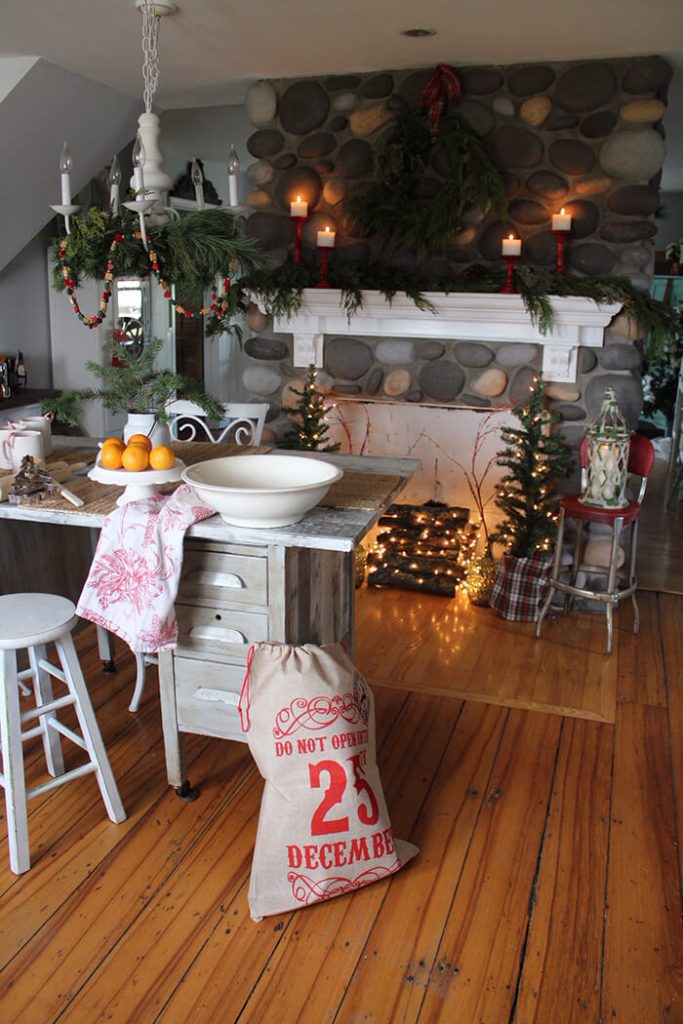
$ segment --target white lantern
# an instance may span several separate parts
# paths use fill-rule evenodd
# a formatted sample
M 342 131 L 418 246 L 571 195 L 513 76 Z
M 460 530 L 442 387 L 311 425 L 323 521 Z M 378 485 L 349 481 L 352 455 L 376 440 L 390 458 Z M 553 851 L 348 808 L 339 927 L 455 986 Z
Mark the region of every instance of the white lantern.
M 586 430 L 586 440 L 587 444 L 584 488 L 581 500 L 584 504 L 599 508 L 626 508 L 629 502 L 625 492 L 627 479 L 630 442 L 630 431 L 619 410 L 613 389 L 609 387 L 606 391 L 598 417 Z

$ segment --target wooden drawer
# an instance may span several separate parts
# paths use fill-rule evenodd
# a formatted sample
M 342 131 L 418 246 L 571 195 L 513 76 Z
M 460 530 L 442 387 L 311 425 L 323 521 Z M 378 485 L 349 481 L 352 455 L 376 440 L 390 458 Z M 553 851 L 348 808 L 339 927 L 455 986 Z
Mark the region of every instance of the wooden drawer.
M 192 605 L 175 604 L 179 630 L 177 655 L 203 653 L 215 658 L 239 663 L 245 661 L 249 646 L 253 643 L 269 639 L 269 621 L 267 613 L 252 611 L 224 611 Z
M 178 726 L 181 731 L 201 734 L 246 742 L 241 730 L 238 708 L 239 698 L 245 672 L 245 665 L 222 664 L 179 657 L 174 657 L 175 688 Z
M 267 559 L 263 557 L 190 548 L 185 552 L 178 598 L 179 603 L 200 604 L 215 607 L 238 604 L 266 606 L 268 602 L 267 571 Z

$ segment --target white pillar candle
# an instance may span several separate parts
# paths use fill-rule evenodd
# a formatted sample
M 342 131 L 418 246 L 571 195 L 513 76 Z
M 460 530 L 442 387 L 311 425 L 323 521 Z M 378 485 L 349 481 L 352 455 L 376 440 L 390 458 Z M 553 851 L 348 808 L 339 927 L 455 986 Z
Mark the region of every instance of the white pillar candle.
M 228 178 L 229 202 L 229 207 L 234 207 L 238 206 L 238 177 L 240 169 L 240 164 L 238 155 L 233 144 L 231 145 L 227 162 Z
M 307 217 L 308 213 L 308 205 L 307 201 L 302 200 L 301 196 L 297 196 L 297 200 L 290 203 L 290 216 L 295 217 Z
M 71 196 L 70 173 L 72 166 L 72 157 L 65 140 L 60 160 L 61 194 L 61 201 L 62 205 L 71 205 Z
M 317 246 L 321 248 L 327 248 L 334 247 L 336 234 L 333 230 L 332 232 L 329 226 L 322 231 L 317 231 Z
M 552 215 L 552 231 L 563 232 L 567 232 L 571 230 L 571 223 L 572 219 L 570 214 L 565 214 L 565 209 L 563 206 L 559 214 Z
M 516 238 L 512 234 L 502 240 L 502 256 L 520 256 L 522 243 L 521 239 Z

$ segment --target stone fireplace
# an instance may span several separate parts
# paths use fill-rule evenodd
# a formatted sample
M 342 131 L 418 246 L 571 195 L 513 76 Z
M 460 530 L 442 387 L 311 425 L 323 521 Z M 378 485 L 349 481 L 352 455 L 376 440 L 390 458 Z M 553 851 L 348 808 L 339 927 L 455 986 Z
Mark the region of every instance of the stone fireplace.
M 389 307 L 378 293 L 365 293 L 363 308 L 349 319 L 332 289 L 310 289 L 296 318 L 271 321 L 255 303 L 246 317 L 250 334 L 239 357 L 240 384 L 246 395 L 272 403 L 269 427 L 276 439 L 288 425 L 281 406 L 293 406 L 308 363 L 320 366 L 319 384 L 334 405 L 335 435 L 345 451 L 420 456 L 426 469 L 414 486 L 416 501 L 431 497 L 470 505 L 462 475 L 453 462 L 469 459 L 473 438 L 484 417 L 504 421 L 511 406 L 523 400 L 535 373 L 543 370 L 550 405 L 560 418 L 556 429 L 574 447 L 597 412 L 606 387 L 612 385 L 628 422 L 635 427 L 642 407 L 640 340 L 637 327 L 615 307 L 598 307 L 588 299 L 554 299 L 555 329 L 544 337 L 532 325 L 518 295 L 457 293 L 431 296 L 437 313 L 419 311 L 409 299 L 397 296 Z M 661 122 L 671 70 L 665 60 L 656 57 L 459 69 L 464 88 L 459 112 L 476 132 L 503 175 L 509 202 L 504 214 L 492 209 L 475 211 L 439 255 L 421 259 L 415 252 L 400 253 L 401 269 L 414 274 L 414 283 L 461 273 L 468 266 L 499 262 L 502 237 L 513 231 L 523 241 L 522 259 L 539 267 L 553 266 L 556 253 L 550 218 L 563 205 L 572 216 L 572 232 L 567 244 L 567 273 L 582 275 L 620 274 L 645 291 L 651 280 L 659 175 L 665 152 Z M 345 197 L 372 177 L 373 154 L 398 104 L 414 105 L 432 69 L 415 69 L 259 83 L 248 91 L 246 106 L 255 130 L 246 144 L 255 161 L 246 171 L 251 185 L 247 231 L 264 246 L 273 269 L 284 262 L 295 241 L 288 203 L 301 192 L 311 215 L 303 230 L 303 261 L 316 261 L 316 231 L 328 224 L 336 230 L 337 246 L 330 260 L 362 266 L 381 256 L 372 238 L 355 238 L 344 208 Z M 443 173 L 435 159 L 430 178 Z M 500 447 L 493 434 L 487 453 Z

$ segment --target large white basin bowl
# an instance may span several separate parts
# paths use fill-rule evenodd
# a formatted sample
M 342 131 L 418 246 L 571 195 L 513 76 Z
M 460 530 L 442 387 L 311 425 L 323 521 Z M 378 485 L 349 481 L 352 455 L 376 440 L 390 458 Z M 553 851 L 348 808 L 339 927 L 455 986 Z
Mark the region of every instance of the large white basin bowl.
M 185 469 L 181 477 L 196 490 L 202 501 L 218 512 L 227 524 L 251 528 L 269 528 L 290 525 L 297 522 L 322 499 L 332 484 L 343 476 L 343 471 L 330 463 L 316 459 L 284 455 L 238 455 L 201 462 Z

